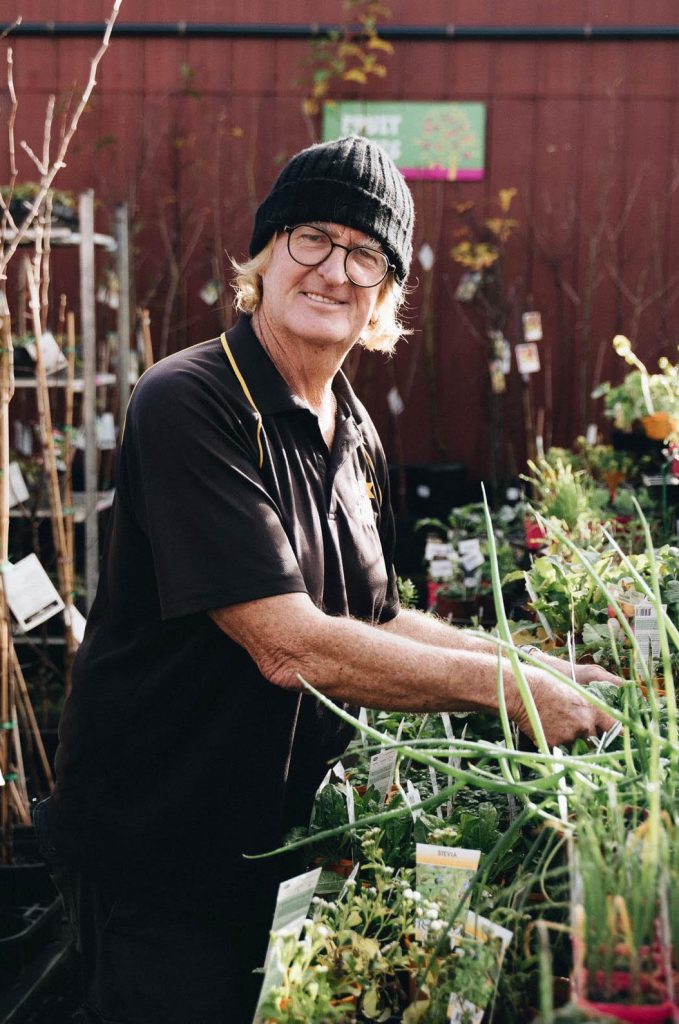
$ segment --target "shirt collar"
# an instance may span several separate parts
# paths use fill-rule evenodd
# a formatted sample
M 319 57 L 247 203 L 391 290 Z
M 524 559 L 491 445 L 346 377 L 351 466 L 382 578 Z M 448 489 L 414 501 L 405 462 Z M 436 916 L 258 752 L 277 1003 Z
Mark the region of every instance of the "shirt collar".
M 307 406 L 299 397 L 294 394 L 259 341 L 252 327 L 250 315 L 241 315 L 233 328 L 227 332 L 227 340 L 236 363 L 249 389 L 258 410 L 263 415 L 296 410 L 309 411 Z M 333 380 L 333 389 L 339 399 L 343 399 L 355 421 L 360 424 L 362 418 L 352 389 L 344 373 L 340 369 Z

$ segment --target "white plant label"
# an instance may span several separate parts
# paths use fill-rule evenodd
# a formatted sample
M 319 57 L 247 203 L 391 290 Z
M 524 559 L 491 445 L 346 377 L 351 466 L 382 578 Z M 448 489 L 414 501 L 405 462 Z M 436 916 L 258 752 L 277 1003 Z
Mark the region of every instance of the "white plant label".
M 29 492 L 24 479 L 19 463 L 15 462 L 11 462 L 9 466 L 9 508 L 15 507 L 17 504 L 24 503 L 29 500 Z
M 478 568 L 483 565 L 484 559 L 479 540 L 477 538 L 459 541 L 458 547 L 460 558 L 460 562 L 465 572 L 470 575 Z
M 403 413 L 405 409 L 405 405 L 397 388 L 394 385 L 387 393 L 387 403 L 392 416 L 397 417 Z
M 97 447 L 102 450 L 114 450 L 116 446 L 116 432 L 114 416 L 112 412 L 106 412 L 97 418 L 96 429 Z
M 361 707 L 359 711 L 358 720 L 361 725 L 367 727 L 369 723 L 368 724 L 367 712 L 365 707 Z M 361 741 L 363 746 L 366 746 L 368 743 L 368 739 L 365 733 L 361 730 Z
M 355 823 L 356 818 L 355 815 L 355 810 L 354 791 L 351 782 L 348 778 L 345 783 L 345 790 L 347 809 L 348 822 L 350 825 Z
M 436 774 L 434 767 L 430 765 L 429 768 L 429 772 L 433 796 L 437 796 L 440 791 Z M 444 816 L 442 807 L 439 803 L 436 807 L 436 814 L 442 821 Z
M 374 786 L 380 797 L 380 803 L 384 804 L 393 782 L 398 754 L 397 750 L 386 750 L 373 755 L 370 760 L 367 785 Z
M 474 850 L 416 843 L 416 887 L 425 900 L 437 901 L 439 906 L 441 919 L 448 921 L 455 914 L 454 921 L 464 921 L 466 914 L 465 905 L 467 901 L 471 880 L 477 870 L 481 854 L 480 850 Z M 415 923 L 416 935 L 425 936 L 430 923 L 428 919 L 418 918 Z
M 453 543 L 436 540 L 428 539 L 425 546 L 424 558 L 426 562 L 430 562 L 436 559 L 445 559 L 452 560 L 454 551 Z
M 531 342 L 526 343 L 520 343 L 515 346 L 515 350 L 518 372 L 524 376 L 539 372 L 541 368 L 538 348 L 536 343 Z
M 421 795 L 410 779 L 406 780 L 406 796 L 408 804 L 411 808 L 411 814 L 414 822 L 422 815 L 422 808 L 412 810 L 413 806 L 421 803 L 422 801 Z
M 453 564 L 451 560 L 443 558 L 437 558 L 430 561 L 429 571 L 433 580 L 438 581 L 444 580 L 450 578 L 453 574 Z
M 636 606 L 634 612 L 633 631 L 645 661 L 649 661 L 649 653 L 654 663 L 660 656 L 660 641 L 657 611 L 649 602 L 643 602 Z M 663 612 L 667 606 L 663 605 Z
M 596 445 L 598 438 L 598 426 L 595 422 L 588 425 L 586 433 L 586 440 L 588 445 L 592 446 Z
M 41 338 L 40 345 L 40 350 L 46 374 L 55 372 L 64 368 L 67 366 L 67 361 L 60 348 L 54 336 L 51 332 L 44 332 Z M 35 342 L 30 342 L 25 345 L 27 351 L 34 362 L 37 362 L 37 354 Z
M 536 342 L 542 340 L 543 334 L 541 316 L 540 312 L 536 311 L 530 311 L 522 314 L 523 334 L 525 342 Z
M 64 603 L 36 555 L 32 553 L 15 564 L 7 566 L 3 571 L 3 580 L 7 601 L 11 611 L 17 621 L 20 631 L 27 632 L 63 610 Z
M 279 887 L 271 931 L 283 935 L 294 935 L 297 939 L 302 931 L 321 872 L 320 867 L 304 874 L 283 882 Z M 253 1024 L 261 1024 L 262 1020 L 260 1009 L 270 991 L 282 981 L 284 973 L 277 952 L 276 939 L 271 937 L 265 960 L 265 972 Z
M 433 249 L 426 241 L 421 247 L 418 253 L 418 259 L 422 268 L 425 272 L 429 272 L 433 267 L 435 260 Z
M 64 607 L 64 618 L 67 623 L 70 621 L 70 625 L 73 636 L 79 646 L 83 641 L 86 624 L 86 619 L 74 604 L 69 609 Z
M 17 420 L 14 423 L 14 448 L 19 454 L 29 457 L 33 454 L 33 434 L 30 427 Z

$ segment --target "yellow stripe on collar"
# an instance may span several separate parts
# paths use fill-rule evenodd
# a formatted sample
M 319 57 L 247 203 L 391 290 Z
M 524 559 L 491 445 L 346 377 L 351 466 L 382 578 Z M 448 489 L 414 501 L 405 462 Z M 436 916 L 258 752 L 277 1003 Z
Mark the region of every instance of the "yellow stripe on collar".
M 262 442 L 261 438 L 263 426 L 262 417 L 255 403 L 245 380 L 236 362 L 224 332 L 220 337 L 221 343 L 230 364 L 246 398 L 255 413 L 257 423 L 256 436 L 259 454 L 259 459 L 258 468 L 262 469 L 264 459 Z

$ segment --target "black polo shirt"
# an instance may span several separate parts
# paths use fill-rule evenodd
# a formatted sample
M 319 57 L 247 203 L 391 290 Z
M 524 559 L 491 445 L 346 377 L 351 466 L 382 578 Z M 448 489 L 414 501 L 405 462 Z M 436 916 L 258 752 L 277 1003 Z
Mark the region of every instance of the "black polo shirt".
M 242 860 L 242 854 L 275 848 L 290 825 L 305 822 L 328 758 L 340 753 L 349 739 L 348 728 L 311 698 L 278 688 L 263 678 L 246 652 L 226 636 L 205 613 L 211 609 L 286 593 L 304 592 L 327 614 L 385 623 L 399 611 L 392 566 L 393 527 L 384 454 L 371 421 L 341 371 L 333 382 L 338 408 L 335 440 L 329 453 L 315 416 L 290 390 L 255 337 L 246 317 L 225 338 L 207 341 L 162 360 L 141 378 L 131 398 L 119 460 L 118 483 L 99 586 L 83 643 L 75 659 L 72 690 L 61 721 L 54 817 L 60 842 L 68 858 L 114 885 L 223 912 L 281 870 Z

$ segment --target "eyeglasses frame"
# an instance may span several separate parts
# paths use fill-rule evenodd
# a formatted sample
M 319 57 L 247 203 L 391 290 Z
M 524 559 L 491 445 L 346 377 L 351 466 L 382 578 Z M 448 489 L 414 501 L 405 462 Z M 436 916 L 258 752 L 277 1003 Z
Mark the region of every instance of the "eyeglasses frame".
M 314 267 L 321 266 L 332 254 L 335 247 L 345 250 L 344 271 L 347 278 L 355 287 L 370 288 L 380 286 L 390 272 L 396 270 L 395 265 L 389 262 L 386 254 L 381 250 L 373 250 L 384 256 L 387 263 L 383 276 L 376 282 L 370 285 L 363 285 L 353 280 L 350 276 L 347 269 L 347 261 L 350 254 L 359 249 L 370 249 L 370 246 L 358 245 L 349 247 L 336 242 L 325 229 L 316 225 L 303 222 L 292 226 L 286 225 L 282 229 L 287 235 L 287 248 L 290 256 L 299 266 Z M 290 241 L 291 233 L 299 227 L 308 227 L 321 232 L 326 235 L 332 247 L 325 257 L 317 263 L 311 264 L 302 263 L 294 257 L 290 249 Z

